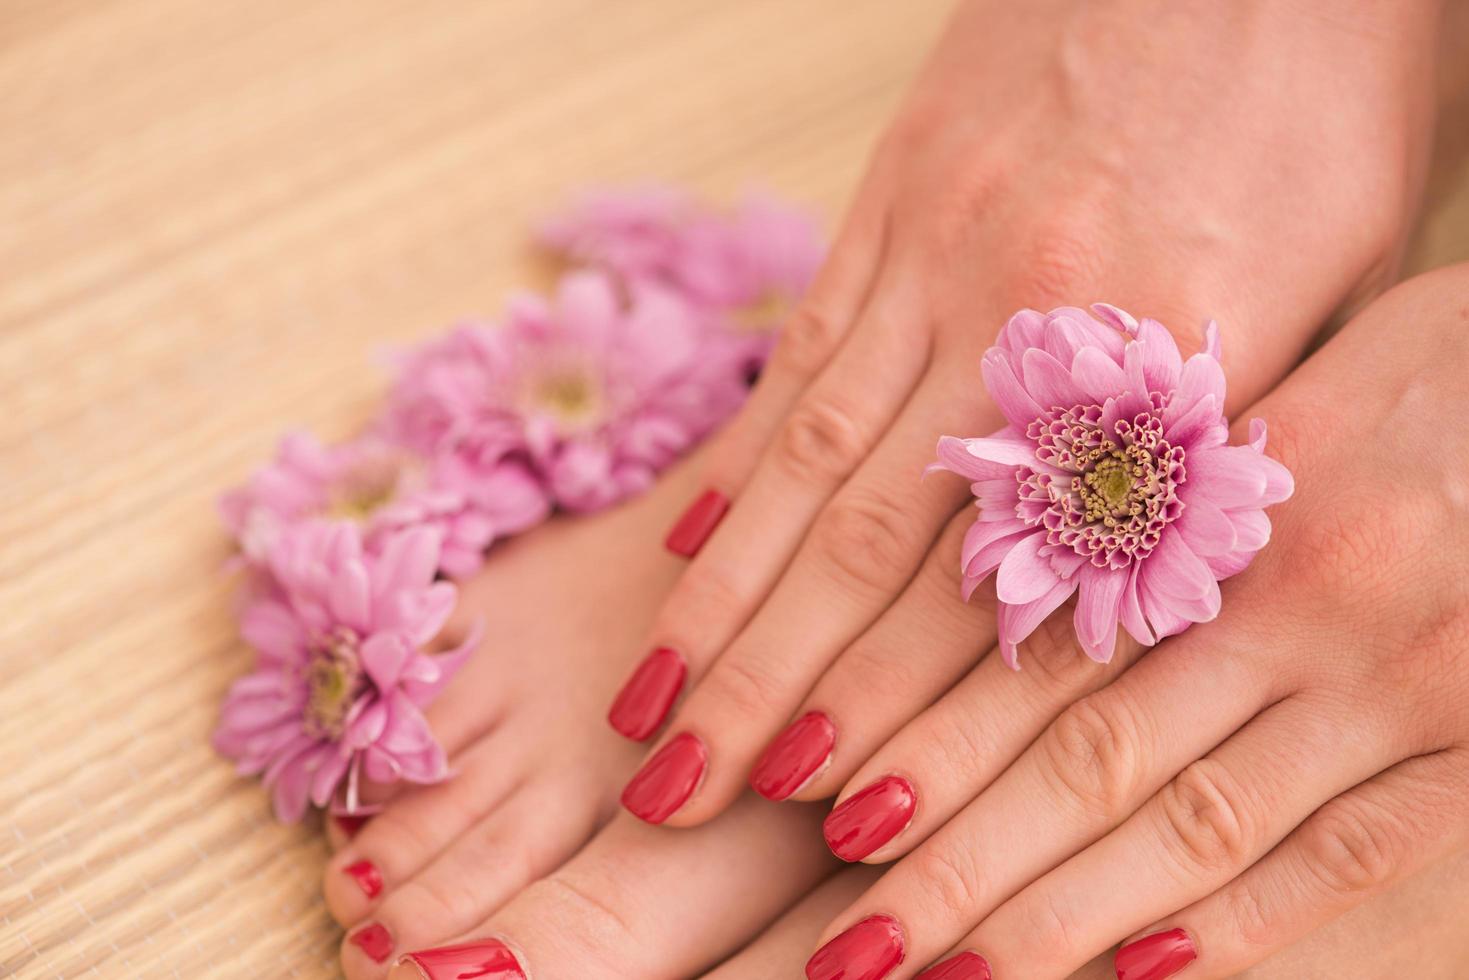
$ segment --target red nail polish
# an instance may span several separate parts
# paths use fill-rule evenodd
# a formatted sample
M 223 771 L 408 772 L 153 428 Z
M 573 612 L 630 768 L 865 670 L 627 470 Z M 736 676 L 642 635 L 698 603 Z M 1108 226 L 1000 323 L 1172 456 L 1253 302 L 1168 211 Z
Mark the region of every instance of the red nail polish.
M 398 963 L 413 962 L 428 980 L 521 980 L 525 980 L 526 975 L 512 952 L 504 943 L 489 939 L 462 944 L 414 952 L 401 957 Z
M 971 951 L 966 951 L 936 965 L 918 975 L 914 980 L 991 980 L 992 976 L 991 969 L 987 961 L 980 955 Z
M 350 839 L 354 837 L 368 821 L 369 817 L 344 814 L 333 815 L 333 820 L 341 831 Z
M 390 932 L 378 922 L 370 922 L 347 936 L 349 941 L 358 946 L 376 963 L 383 963 L 391 953 L 394 945 Z
M 644 821 L 660 825 L 680 808 L 694 792 L 707 766 L 708 752 L 704 742 L 686 731 L 676 736 L 659 750 L 628 783 L 621 796 L 622 806 Z
M 669 648 L 657 648 L 645 658 L 625 684 L 610 709 L 607 721 L 618 732 L 631 740 L 642 741 L 653 735 L 662 724 L 683 686 L 687 673 L 687 666 L 681 655 Z
M 791 724 L 770 743 L 755 766 L 750 778 L 751 786 L 765 798 L 775 801 L 785 800 L 802 788 L 830 758 L 836 735 L 835 726 L 823 712 L 809 712 Z
M 711 489 L 706 491 L 689 506 L 670 531 L 665 541 L 665 548 L 677 555 L 690 558 L 696 555 L 709 536 L 713 532 L 729 509 L 730 501 L 719 491 Z
M 375 899 L 383 890 L 383 882 L 380 872 L 373 863 L 367 860 L 361 860 L 343 868 L 343 872 L 354 880 L 369 899 Z
M 1145 937 L 1121 947 L 1115 956 L 1114 965 L 1118 980 L 1162 980 L 1175 974 L 1197 958 L 1197 952 L 1187 932 L 1182 929 L 1174 929 Z
M 907 827 L 912 818 L 916 803 L 916 795 L 910 783 L 901 777 L 889 776 L 870 785 L 836 807 L 827 817 L 823 825 L 824 836 L 832 852 L 844 861 L 858 861 L 875 851 Z
M 880 980 L 904 961 L 904 944 L 900 925 L 895 918 L 887 915 L 875 915 L 860 921 L 833 939 L 816 952 L 806 964 L 805 971 L 808 980 Z

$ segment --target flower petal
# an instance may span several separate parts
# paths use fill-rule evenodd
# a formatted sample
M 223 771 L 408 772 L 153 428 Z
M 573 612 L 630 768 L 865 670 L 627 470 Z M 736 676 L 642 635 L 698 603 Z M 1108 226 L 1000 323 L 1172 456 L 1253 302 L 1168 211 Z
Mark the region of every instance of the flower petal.
M 996 583 L 996 593 L 1001 602 L 1013 605 L 1023 605 L 1042 597 L 1061 580 L 1050 563 L 1038 553 L 1047 544 L 1045 532 L 1037 530 L 1018 541 L 1007 553 L 999 566 Z
M 1035 401 L 1018 376 L 1008 353 L 993 347 L 985 356 L 981 364 L 981 372 L 988 392 L 1007 421 L 1018 429 L 1023 430 L 1029 423 L 1045 414 L 1045 409 Z
M 1171 527 L 1165 529 L 1159 543 L 1143 562 L 1141 583 L 1146 593 L 1160 592 L 1175 598 L 1190 600 L 1204 598 L 1215 580 L 1205 563 L 1188 545 L 1177 530 Z
M 1078 598 L 1073 619 L 1077 637 L 1082 648 L 1091 659 L 1101 663 L 1110 662 L 1115 648 L 1122 595 L 1130 576 L 1130 569 L 1100 569 L 1088 564 L 1078 570 Z
M 1094 401 L 1099 404 L 1123 391 L 1126 385 L 1126 376 L 1122 368 L 1102 351 L 1095 347 L 1084 347 L 1077 353 L 1071 367 L 1071 373 L 1074 383 Z
M 1048 410 L 1066 410 L 1088 401 L 1084 392 L 1073 382 L 1070 371 L 1055 358 L 1041 348 L 1032 348 L 1025 351 L 1021 359 L 1024 385 L 1033 400 Z
M 1237 543 L 1235 524 L 1227 514 L 1202 494 L 1187 496 L 1185 508 L 1176 523 L 1179 532 L 1190 549 L 1201 557 L 1220 556 L 1236 549 Z
M 361 646 L 360 655 L 363 666 L 376 687 L 383 692 L 391 691 L 398 683 L 403 670 L 413 655 L 413 651 L 404 637 L 396 633 L 377 633 L 368 638 Z
M 999 608 L 997 618 L 997 629 L 1001 654 L 1005 663 L 1013 669 L 1019 669 L 1017 645 L 1031 634 L 1041 622 L 1070 597 L 1076 588 L 1076 579 L 1068 579 L 1057 583 L 1054 587 L 1034 601 L 1019 606 L 1002 603 Z

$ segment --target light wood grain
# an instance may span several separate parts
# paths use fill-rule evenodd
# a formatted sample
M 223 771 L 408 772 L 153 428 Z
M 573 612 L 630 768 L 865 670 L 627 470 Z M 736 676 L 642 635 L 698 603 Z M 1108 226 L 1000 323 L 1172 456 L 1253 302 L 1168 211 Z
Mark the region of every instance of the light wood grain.
M 863 166 L 866 151 L 941 23 L 947 0 L 743 0 L 739 3 L 561 0 L 253 0 L 2 0 L 0 21 L 0 773 L 0 976 L 334 976 L 338 935 L 318 901 L 317 880 L 325 852 L 316 827 L 277 827 L 256 783 L 236 779 L 206 745 L 222 690 L 248 661 L 234 633 L 213 498 L 268 453 L 287 424 L 341 435 L 365 415 L 381 384 L 367 363 L 373 349 L 497 307 L 506 289 L 537 274 L 526 250 L 527 225 L 579 185 L 628 178 L 667 178 L 722 198 L 755 180 L 835 217 Z M 1434 224 L 1417 265 L 1469 254 L 1469 238 L 1451 224 Z M 1446 198 L 1462 184 L 1452 173 L 1434 186 Z M 1463 223 L 1463 197 L 1440 210 Z

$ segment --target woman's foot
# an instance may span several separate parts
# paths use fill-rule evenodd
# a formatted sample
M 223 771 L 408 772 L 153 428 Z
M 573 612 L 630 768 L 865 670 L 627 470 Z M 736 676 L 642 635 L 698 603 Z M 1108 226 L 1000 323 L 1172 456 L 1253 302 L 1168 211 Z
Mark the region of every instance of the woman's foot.
M 349 932 L 342 951 L 343 968 L 352 979 L 383 977 L 398 951 L 434 945 L 480 922 L 521 888 L 560 865 L 616 811 L 619 790 L 644 750 L 609 733 L 605 717 L 613 696 L 641 650 L 653 613 L 685 563 L 665 550 L 663 540 L 680 507 L 696 492 L 697 456 L 671 471 L 648 494 L 602 515 L 553 521 L 533 533 L 498 546 L 483 570 L 465 585 L 452 633 L 482 622 L 485 637 L 471 661 L 427 713 L 448 752 L 457 775 L 444 784 L 398 792 L 349 839 L 347 822 L 329 818 L 329 834 L 339 850 L 324 872 L 324 892 L 333 915 Z

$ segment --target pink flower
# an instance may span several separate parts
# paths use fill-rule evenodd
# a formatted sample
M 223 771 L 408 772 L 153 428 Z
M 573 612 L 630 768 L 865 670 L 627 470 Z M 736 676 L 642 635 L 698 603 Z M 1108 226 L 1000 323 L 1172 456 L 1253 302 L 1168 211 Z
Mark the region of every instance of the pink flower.
M 299 523 L 321 519 L 348 520 L 359 524 L 368 547 L 375 550 L 386 535 L 412 526 L 431 526 L 442 532 L 441 571 L 459 578 L 475 572 L 492 541 L 528 528 L 546 517 L 550 509 L 539 481 L 522 466 L 512 463 L 471 473 L 460 460 L 443 460 L 425 456 L 373 433 L 336 445 L 324 445 L 309 434 L 297 432 L 282 438 L 275 460 L 256 471 L 243 486 L 221 497 L 220 511 L 248 562 L 263 568 L 274 541 Z
M 1253 419 L 1248 446 L 1229 446 L 1217 326 L 1208 324 L 1204 349 L 1185 361 L 1164 325 L 1098 303 L 1091 311 L 1063 307 L 1045 315 L 1028 309 L 1013 316 L 983 359 L 983 380 L 1009 424 L 988 438 L 940 438 L 936 466 L 970 478 L 980 514 L 963 543 L 964 597 L 995 572 L 1001 654 L 1017 667 L 1017 646 L 1054 610 L 1076 593 L 1074 627 L 1081 646 L 1091 658 L 1105 663 L 1112 657 L 1118 623 L 1145 646 L 1216 616 L 1221 605 L 1218 581 L 1243 570 L 1269 538 L 1270 524 L 1262 508 L 1289 498 L 1294 484 L 1286 467 L 1264 455 L 1265 425 Z
M 218 751 L 235 760 L 240 774 L 263 773 L 280 821 L 299 821 L 308 802 L 324 808 L 346 779 L 348 810 L 360 809 L 355 793 L 360 775 L 382 782 L 433 783 L 449 775 L 445 755 L 420 711 L 467 659 L 475 638 L 447 653 L 430 657 L 423 649 L 440 631 L 455 604 L 456 588 L 434 578 L 439 561 L 439 533 L 423 527 L 389 538 L 379 556 L 366 551 L 355 524 L 321 521 L 296 525 L 275 540 L 270 553 L 271 588 L 248 603 L 241 617 L 242 634 L 258 655 L 255 671 L 231 686 L 213 742 Z
M 665 280 L 676 274 L 684 246 L 684 233 L 700 212 L 688 195 L 674 188 L 653 185 L 591 191 L 543 224 L 538 237 L 547 248 L 575 263 L 604 269 L 624 278 Z
M 385 425 L 393 437 L 428 454 L 458 456 L 471 470 L 523 459 L 561 507 L 579 512 L 599 509 L 650 486 L 656 474 L 736 410 L 746 394 L 740 349 L 715 331 L 707 315 L 667 289 L 650 283 L 635 283 L 625 295 L 606 273 L 585 270 L 565 275 L 553 303 L 527 294 L 511 301 L 503 326 L 465 325 L 439 342 L 421 347 L 403 361 L 399 380 L 390 396 Z

